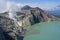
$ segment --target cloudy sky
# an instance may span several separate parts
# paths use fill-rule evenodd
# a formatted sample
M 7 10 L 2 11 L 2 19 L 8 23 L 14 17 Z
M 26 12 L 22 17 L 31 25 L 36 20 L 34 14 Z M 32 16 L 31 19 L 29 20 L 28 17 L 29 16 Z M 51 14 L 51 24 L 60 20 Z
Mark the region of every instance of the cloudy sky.
M 29 5 L 33 7 L 36 7 L 36 6 L 42 8 L 42 9 L 50 9 L 58 5 L 60 5 L 60 1 L 59 0 L 0 0 L 0 12 L 2 12 L 8 10 L 10 8 L 10 5 L 12 5 L 12 7 L 17 7 L 17 6 L 21 7 L 25 5 Z M 16 4 L 17 6 L 15 6 Z M 13 6 L 14 5 L 14 6 Z

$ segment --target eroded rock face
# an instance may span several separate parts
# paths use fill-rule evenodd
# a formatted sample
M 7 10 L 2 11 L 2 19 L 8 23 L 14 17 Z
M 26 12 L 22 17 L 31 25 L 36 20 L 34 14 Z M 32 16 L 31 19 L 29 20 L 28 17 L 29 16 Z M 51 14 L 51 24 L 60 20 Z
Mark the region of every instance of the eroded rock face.
M 22 8 L 24 9 L 19 12 L 16 13 L 20 15 L 17 15 L 17 19 L 19 20 L 18 24 L 20 25 L 21 23 L 21 26 L 27 26 L 31 25 L 42 22 L 51 21 L 60 21 L 60 18 L 58 18 L 54 16 L 49 14 L 45 11 L 37 7 L 35 8 L 30 8 L 28 5 L 27 7 L 25 6 Z
M 24 28 L 23 30 L 18 24 L 14 22 L 15 21 L 9 18 L 4 16 L 0 16 L 0 26 L 3 30 L 3 34 L 5 38 L 5 40 L 18 40 L 23 39 L 23 35 L 25 35 L 21 32 L 24 32 Z M 20 39 L 18 39 L 19 36 Z M 22 37 L 22 38 L 21 39 L 21 37 Z
M 32 15 L 32 18 L 30 18 L 30 22 L 31 22 L 31 24 L 39 23 L 39 22 L 45 22 L 45 21 L 60 21 L 60 18 L 58 18 L 52 15 L 48 14 L 47 12 L 37 7 L 36 8 L 29 8 L 29 9 L 27 9 L 28 7 L 25 6 L 26 8 L 23 7 L 23 10 L 20 11 L 25 14 L 25 17 L 26 15 Z M 32 19 L 32 20 L 31 20 Z
M 49 14 L 43 10 L 37 7 L 33 9 L 31 9 L 31 13 L 34 17 L 35 15 L 35 20 L 37 17 L 38 21 L 59 21 L 60 19 L 60 18 L 58 18 L 54 16 Z

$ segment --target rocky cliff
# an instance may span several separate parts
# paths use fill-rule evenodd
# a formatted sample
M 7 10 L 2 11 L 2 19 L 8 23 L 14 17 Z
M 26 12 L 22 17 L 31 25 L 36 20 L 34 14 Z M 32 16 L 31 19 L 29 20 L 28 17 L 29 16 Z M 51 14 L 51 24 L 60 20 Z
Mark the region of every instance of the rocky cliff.
M 5 39 L 3 40 L 20 40 L 21 39 L 22 40 L 25 32 L 27 30 L 22 28 L 24 27 L 20 27 L 16 22 L 13 21 L 15 20 L 8 18 L 10 17 L 0 16 L 0 27 L 3 29 L 0 31 L 2 34 L 4 36 L 1 37 L 0 35 L 0 38 L 4 37 Z M 4 32 L 1 32 L 2 30 Z
M 24 18 L 26 18 L 27 15 L 27 17 L 30 16 L 30 18 L 28 18 L 31 24 L 39 23 L 39 22 L 45 22 L 45 21 L 60 21 L 60 18 L 56 17 L 50 14 L 48 14 L 45 10 L 42 10 L 41 8 L 38 7 L 32 8 L 26 5 L 26 6 L 22 7 L 21 11 L 20 12 L 22 13 L 25 14 L 24 16 L 25 16 Z M 20 13 L 19 13 L 20 14 Z M 20 15 L 19 16 L 20 16 Z M 31 15 L 31 16 L 30 15 Z M 27 21 L 27 20 L 26 21 Z M 25 24 L 25 23 L 24 24 Z
M 60 18 L 54 16 L 49 14 L 45 11 L 37 7 L 32 9 L 31 10 L 31 14 L 36 17 L 35 18 L 34 20 L 37 18 L 38 21 L 60 21 Z
M 20 11 L 16 12 L 16 17 L 14 17 L 18 20 L 17 21 L 20 26 L 27 26 L 31 25 L 42 22 L 51 21 L 60 21 L 60 18 L 59 18 L 47 13 L 46 11 L 41 9 L 42 8 L 37 7 L 33 8 L 27 5 L 23 7 L 22 7 Z

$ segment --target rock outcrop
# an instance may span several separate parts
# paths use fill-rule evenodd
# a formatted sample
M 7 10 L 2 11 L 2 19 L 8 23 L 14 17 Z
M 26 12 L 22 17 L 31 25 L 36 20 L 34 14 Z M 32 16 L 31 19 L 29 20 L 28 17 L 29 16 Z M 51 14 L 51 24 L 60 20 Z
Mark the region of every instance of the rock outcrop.
M 16 12 L 16 15 L 15 20 L 16 18 L 19 25 L 24 27 L 25 26 L 33 25 L 34 24 L 47 21 L 60 21 L 60 18 L 59 18 L 47 13 L 47 12 L 43 10 L 38 7 L 33 8 L 27 5 L 23 7 L 22 6 L 21 11 Z
M 54 16 L 49 14 L 43 10 L 37 7 L 32 9 L 31 8 L 31 13 L 34 17 L 35 15 L 35 20 L 37 18 L 38 21 L 60 21 L 60 18 Z
M 24 34 L 26 30 L 27 29 L 23 29 L 23 27 L 21 27 L 15 22 L 13 21 L 15 20 L 8 18 L 10 17 L 0 16 L 0 27 L 1 27 L 3 32 L 3 36 L 2 37 L 4 36 L 5 40 L 20 40 L 21 39 L 22 40 L 24 36 Z
M 23 13 L 25 17 L 22 19 L 25 20 L 25 18 L 28 18 L 29 22 L 32 24 L 39 23 L 39 22 L 52 21 L 60 21 L 60 18 L 59 18 L 47 13 L 46 11 L 41 9 L 38 7 L 32 8 L 28 6 L 26 6 L 22 7 L 23 11 L 22 9 L 19 14 Z M 27 19 L 26 22 L 23 24 L 27 23 Z M 22 16 L 20 15 L 19 15 L 20 17 Z M 17 14 L 17 16 L 18 16 L 18 15 Z M 28 17 L 28 16 L 29 16 L 30 17 Z

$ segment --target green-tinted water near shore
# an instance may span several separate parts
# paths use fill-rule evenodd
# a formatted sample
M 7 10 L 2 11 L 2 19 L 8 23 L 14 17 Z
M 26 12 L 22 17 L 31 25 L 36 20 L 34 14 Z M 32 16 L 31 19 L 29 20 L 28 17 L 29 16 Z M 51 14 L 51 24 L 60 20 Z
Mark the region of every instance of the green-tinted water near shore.
M 24 38 L 24 40 L 60 40 L 60 22 L 41 22 L 43 23 L 39 23 L 34 25 L 30 27 L 28 32 L 26 34 Z

